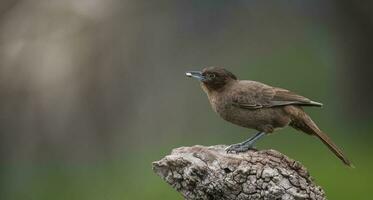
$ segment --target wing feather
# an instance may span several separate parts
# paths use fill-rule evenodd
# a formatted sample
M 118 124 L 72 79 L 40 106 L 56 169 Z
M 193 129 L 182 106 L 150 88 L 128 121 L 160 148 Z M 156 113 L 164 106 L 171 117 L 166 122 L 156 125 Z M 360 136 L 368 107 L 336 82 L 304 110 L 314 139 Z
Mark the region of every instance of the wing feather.
M 291 105 L 314 106 L 322 106 L 322 104 L 317 102 L 311 101 L 310 99 L 281 88 L 272 87 L 258 82 L 251 81 L 249 82 L 243 82 L 246 84 L 242 84 L 241 89 L 235 92 L 233 96 L 233 105 L 241 108 L 248 109 L 258 109 L 262 108 L 280 106 Z

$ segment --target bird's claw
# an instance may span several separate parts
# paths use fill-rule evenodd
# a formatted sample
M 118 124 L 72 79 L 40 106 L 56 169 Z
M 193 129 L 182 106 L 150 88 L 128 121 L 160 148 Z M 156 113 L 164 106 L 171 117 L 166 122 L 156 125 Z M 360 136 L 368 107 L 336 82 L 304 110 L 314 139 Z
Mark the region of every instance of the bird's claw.
M 237 144 L 234 144 L 227 147 L 225 150 L 227 153 L 236 153 L 245 152 L 253 148 L 249 145 L 247 145 L 240 143 Z

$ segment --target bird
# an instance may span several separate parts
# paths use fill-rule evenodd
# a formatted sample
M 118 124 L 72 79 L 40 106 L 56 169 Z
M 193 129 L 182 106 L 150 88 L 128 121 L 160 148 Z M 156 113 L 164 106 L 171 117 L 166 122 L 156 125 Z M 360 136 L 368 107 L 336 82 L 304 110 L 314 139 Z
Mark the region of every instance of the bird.
M 251 80 L 239 80 L 234 74 L 222 67 L 213 67 L 206 67 L 201 71 L 190 71 L 186 72 L 186 76 L 194 78 L 200 81 L 200 85 L 207 96 L 213 110 L 222 118 L 227 121 L 242 127 L 258 130 L 257 133 L 245 141 L 231 145 L 226 148 L 226 153 L 236 153 L 245 152 L 253 148 L 256 141 L 265 135 L 274 133 L 277 130 L 289 126 L 304 133 L 315 136 L 321 140 L 342 162 L 348 166 L 353 167 L 352 163 L 347 158 L 340 149 L 316 124 L 304 110 L 303 107 L 322 107 L 323 104 L 309 99 L 288 90 Z

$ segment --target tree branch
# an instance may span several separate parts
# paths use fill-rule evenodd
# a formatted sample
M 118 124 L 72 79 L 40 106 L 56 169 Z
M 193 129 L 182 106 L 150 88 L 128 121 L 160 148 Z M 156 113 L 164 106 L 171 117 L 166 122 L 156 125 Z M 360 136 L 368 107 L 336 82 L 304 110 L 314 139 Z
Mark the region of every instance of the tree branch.
M 269 199 L 282 199 L 286 200 L 301 199 L 323 200 L 326 199 L 324 192 L 321 187 L 315 185 L 306 169 L 301 164 L 274 150 L 260 150 L 262 151 L 251 150 L 247 152 L 238 154 L 227 154 L 225 151 L 226 146 L 220 145 L 210 147 L 198 146 L 177 148 L 173 150 L 171 154 L 158 161 L 153 162 L 153 170 L 157 174 L 178 191 L 188 200 L 234 200 Z

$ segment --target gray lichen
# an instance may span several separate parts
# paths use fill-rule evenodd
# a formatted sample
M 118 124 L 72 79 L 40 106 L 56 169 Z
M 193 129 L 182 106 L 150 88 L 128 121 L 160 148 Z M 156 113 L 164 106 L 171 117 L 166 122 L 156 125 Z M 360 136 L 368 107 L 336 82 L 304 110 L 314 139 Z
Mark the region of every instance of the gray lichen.
M 233 154 L 227 154 L 225 151 L 226 146 L 219 145 L 210 147 L 198 146 L 177 148 L 173 150 L 171 154 L 158 161 L 153 163 L 153 170 L 168 183 L 183 195 L 185 199 L 190 200 L 251 200 L 260 199 L 277 200 L 281 199 L 286 200 L 299 200 L 303 199 L 322 200 L 326 199 L 324 192 L 321 187 L 315 185 L 306 169 L 301 164 L 274 150 L 250 151 L 245 153 Z

